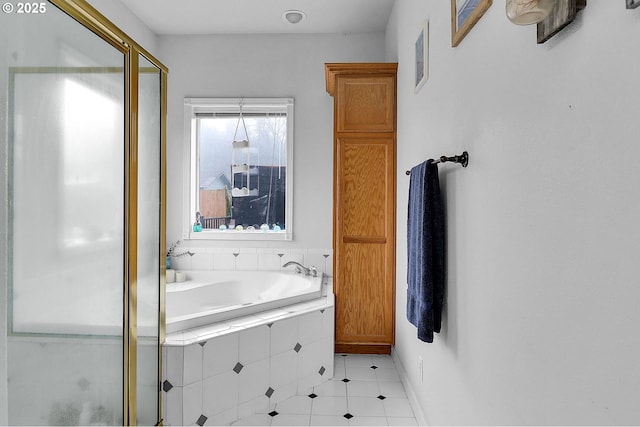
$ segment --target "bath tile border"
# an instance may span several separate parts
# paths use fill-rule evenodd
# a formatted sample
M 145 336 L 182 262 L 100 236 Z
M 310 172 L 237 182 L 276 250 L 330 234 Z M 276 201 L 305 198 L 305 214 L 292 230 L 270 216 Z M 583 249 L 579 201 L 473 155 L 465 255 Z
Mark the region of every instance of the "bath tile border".
M 172 268 L 179 270 L 204 270 L 208 271 L 219 270 L 281 271 L 283 264 L 289 261 L 299 262 L 306 266 L 315 266 L 318 270 L 328 276 L 333 275 L 333 250 L 325 248 L 284 248 L 262 247 L 215 247 L 207 246 L 179 245 L 176 249 L 176 253 L 182 253 L 188 251 L 195 254 L 191 257 L 187 255 L 172 259 Z

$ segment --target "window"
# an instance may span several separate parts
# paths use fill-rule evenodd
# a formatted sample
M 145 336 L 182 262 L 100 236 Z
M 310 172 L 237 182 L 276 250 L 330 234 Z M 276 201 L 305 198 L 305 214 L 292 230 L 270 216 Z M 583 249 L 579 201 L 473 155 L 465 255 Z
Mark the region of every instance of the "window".
M 293 100 L 289 98 L 261 99 L 221 98 L 186 98 L 185 103 L 185 142 L 188 176 L 188 198 L 185 211 L 183 238 L 194 239 L 292 240 L 292 180 Z

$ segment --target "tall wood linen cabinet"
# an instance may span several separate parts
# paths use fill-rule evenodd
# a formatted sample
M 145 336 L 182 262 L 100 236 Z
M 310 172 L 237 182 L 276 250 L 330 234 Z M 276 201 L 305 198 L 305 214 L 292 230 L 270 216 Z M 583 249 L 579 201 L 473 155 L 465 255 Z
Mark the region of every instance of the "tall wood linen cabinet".
M 327 91 L 334 97 L 334 225 L 333 235 L 334 257 L 334 290 L 336 298 L 335 352 L 389 354 L 394 341 L 395 303 L 395 219 L 396 155 L 396 81 L 397 63 L 332 63 L 325 66 Z

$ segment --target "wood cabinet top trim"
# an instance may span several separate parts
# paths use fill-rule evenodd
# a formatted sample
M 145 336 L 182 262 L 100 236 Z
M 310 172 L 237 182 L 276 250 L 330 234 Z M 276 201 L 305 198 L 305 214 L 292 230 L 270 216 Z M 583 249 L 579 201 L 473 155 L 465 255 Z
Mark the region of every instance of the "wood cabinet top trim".
M 326 63 L 325 66 L 326 90 L 332 96 L 334 96 L 335 90 L 335 84 L 336 76 L 341 75 L 389 75 L 396 76 L 398 63 Z

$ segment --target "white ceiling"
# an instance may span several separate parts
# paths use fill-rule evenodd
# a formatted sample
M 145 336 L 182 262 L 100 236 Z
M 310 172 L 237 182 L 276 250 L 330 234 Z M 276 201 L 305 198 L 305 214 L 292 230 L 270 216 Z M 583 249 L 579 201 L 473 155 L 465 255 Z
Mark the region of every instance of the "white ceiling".
M 296 33 L 358 33 L 384 31 L 395 0 L 123 0 L 125 5 L 157 34 L 223 34 Z M 297 24 L 290 24 L 282 18 L 283 13 L 290 9 L 301 10 L 307 15 L 306 19 Z

